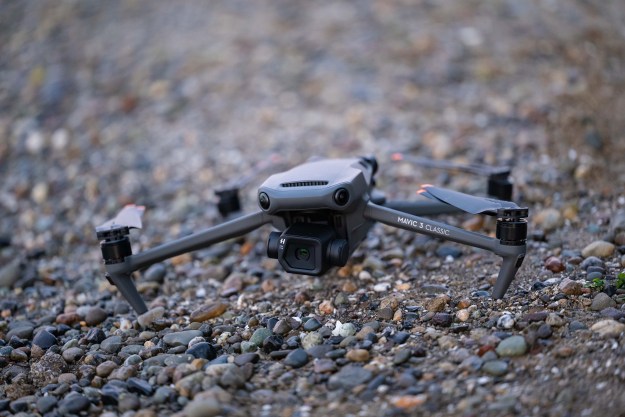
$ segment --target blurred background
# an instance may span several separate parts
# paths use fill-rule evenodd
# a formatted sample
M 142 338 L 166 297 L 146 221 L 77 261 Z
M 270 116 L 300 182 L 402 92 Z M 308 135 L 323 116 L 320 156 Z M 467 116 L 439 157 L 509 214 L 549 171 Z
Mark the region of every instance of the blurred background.
M 315 156 L 336 157 L 375 154 L 383 167 L 380 184 L 396 195 L 411 196 L 424 180 L 440 180 L 440 174 L 389 160 L 395 150 L 433 159 L 515 165 L 518 198 L 545 206 L 558 205 L 564 191 L 609 196 L 624 182 L 622 155 L 625 148 L 625 4 L 621 1 L 420 1 L 366 0 L 346 2 L 318 1 L 216 1 L 206 2 L 124 1 L 1 2 L 0 11 L 0 235 L 5 243 L 32 251 L 97 260 L 93 226 L 112 216 L 124 203 L 135 202 L 148 205 L 148 222 L 173 224 L 164 234 L 174 235 L 217 221 L 214 191 L 238 176 L 254 174 L 253 166 L 269 159 L 277 161 L 275 172 Z M 245 203 L 247 208 L 254 206 L 253 196 L 270 168 L 249 183 Z M 471 191 L 461 177 L 454 186 Z M 14 255 L 6 251 L 1 263 Z

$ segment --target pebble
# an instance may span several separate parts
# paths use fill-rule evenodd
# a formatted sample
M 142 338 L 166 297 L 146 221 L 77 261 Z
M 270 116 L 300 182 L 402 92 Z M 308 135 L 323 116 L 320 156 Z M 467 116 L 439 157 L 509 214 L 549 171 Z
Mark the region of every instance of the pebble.
M 315 359 L 313 363 L 313 371 L 316 373 L 334 373 L 337 369 L 336 363 L 331 359 Z
M 484 362 L 482 366 L 481 365 L 481 370 L 491 375 L 496 376 L 501 376 L 505 374 L 508 370 L 508 363 L 502 360 L 491 360 Z
M 100 344 L 100 349 L 108 353 L 112 354 L 117 353 L 120 349 L 122 345 L 122 340 L 121 336 L 111 336 L 103 340 Z
M 553 334 L 553 330 L 549 324 L 543 323 L 545 324 L 540 325 L 540 326 L 536 332 L 536 336 L 541 339 L 545 339 L 549 338 Z
M 558 273 L 563 271 L 567 269 L 565 265 L 559 257 L 553 256 L 551 256 L 546 259 L 545 264 L 545 268 L 550 271 L 554 273 Z
M 235 357 L 234 362 L 236 365 L 241 366 L 245 365 L 247 363 L 256 363 L 260 360 L 260 356 L 256 353 L 245 353 Z
M 451 314 L 439 312 L 434 314 L 430 322 L 434 325 L 445 327 L 450 327 L 453 322 L 453 317 Z
M 166 273 L 166 269 L 165 265 L 161 263 L 157 263 L 150 266 L 145 272 L 142 278 L 146 281 L 152 282 L 163 283 Z
M 306 335 L 302 340 L 302 347 L 307 350 L 312 347 L 323 343 L 323 337 L 317 332 L 311 332 L 307 334 Z
M 440 312 L 444 311 L 449 301 L 449 297 L 445 295 L 441 295 L 429 300 L 425 303 L 425 306 L 426 310 L 433 312 Z
M 137 395 L 129 393 L 123 392 L 125 393 L 120 394 L 118 401 L 118 407 L 119 411 L 123 413 L 139 409 L 141 405 L 140 400 Z
M 319 329 L 322 325 L 316 318 L 312 317 L 311 316 L 304 324 L 304 330 L 309 331 L 313 331 Z
M 199 336 L 203 335 L 202 331 L 196 330 L 182 330 L 184 331 L 175 332 L 166 334 L 162 339 L 165 344 L 172 346 L 187 346 L 192 339 Z
M 377 317 L 379 320 L 388 321 L 392 319 L 394 315 L 394 311 L 389 307 L 383 307 L 385 308 L 380 308 L 377 312 Z
M 625 324 L 616 321 L 611 319 L 606 319 L 597 322 L 591 326 L 591 330 L 596 333 L 600 336 L 604 338 L 618 338 L 625 330 Z
M 548 208 L 540 211 L 534 215 L 532 221 L 540 228 L 546 232 L 550 232 L 556 230 L 562 226 L 564 221 L 562 216 L 559 210 L 552 208 Z
M 0 287 L 4 287 L 8 288 L 12 287 L 14 283 L 18 280 L 21 274 L 21 260 L 16 257 L 0 269 Z
M 262 327 L 260 328 L 259 328 L 254 332 L 249 340 L 249 342 L 257 346 L 262 346 L 265 339 L 272 335 L 272 333 L 269 329 Z
M 409 360 L 412 356 L 412 351 L 408 349 L 400 349 L 394 354 L 393 359 L 393 364 L 398 365 L 404 363 Z
M 88 398 L 80 394 L 71 394 L 66 397 L 58 403 L 58 410 L 61 415 L 68 414 L 76 414 L 82 411 L 86 410 L 90 407 L 91 403 Z
M 100 307 L 91 307 L 87 312 L 85 316 L 85 321 L 89 326 L 93 326 L 97 325 L 101 323 L 108 317 L 108 313 Z
M 498 318 L 497 323 L 497 327 L 504 329 L 511 329 L 515 326 L 515 321 L 513 317 L 509 314 L 504 314 Z
M 350 390 L 359 385 L 367 383 L 373 377 L 373 373 L 369 370 L 358 365 L 345 365 L 339 372 L 331 376 L 328 382 L 328 388 L 331 390 L 341 389 Z
M 70 363 L 74 363 L 78 361 L 84 354 L 84 350 L 78 347 L 71 347 L 62 352 L 62 356 L 66 362 Z
M 154 389 L 151 384 L 144 380 L 139 378 L 131 377 L 126 380 L 129 392 L 137 393 L 145 396 L 149 396 L 153 394 Z
M 218 302 L 206 304 L 191 312 L 190 319 L 193 322 L 202 322 L 214 318 L 218 317 L 224 314 L 228 307 L 228 304 Z
M 470 318 L 470 314 L 469 310 L 465 309 L 461 309 L 456 312 L 456 318 L 461 322 L 465 322 Z
M 347 337 L 355 335 L 357 331 L 356 327 L 351 323 L 342 323 L 338 321 L 337 322 L 336 327 L 333 331 L 332 334 L 336 336 Z
M 599 258 L 595 256 L 589 256 L 584 258 L 585 258 L 580 265 L 581 269 L 585 271 L 586 271 L 590 268 L 588 267 L 594 266 L 603 268 L 604 266 L 604 262 Z
M 109 376 L 113 370 L 114 370 L 119 366 L 116 362 L 109 360 L 103 362 L 96 367 L 96 374 L 101 377 L 105 378 Z
M 50 350 L 36 362 L 30 364 L 30 376 L 34 384 L 40 386 L 44 386 L 50 383 L 55 383 L 59 375 L 65 372 L 67 365 L 61 355 L 54 353 Z
M 549 325 L 553 327 L 560 327 L 564 325 L 565 321 L 561 316 L 556 313 L 549 313 L 547 317 L 545 318 L 545 322 Z
M 299 368 L 307 364 L 309 359 L 307 352 L 303 349 L 299 348 L 290 352 L 286 357 L 283 362 L 284 364 L 293 368 Z
M 369 351 L 368 351 L 364 349 L 352 349 L 354 350 L 349 350 L 346 355 L 347 359 L 353 362 L 365 362 L 369 360 L 370 356 Z
M 599 292 L 594 297 L 591 304 L 590 309 L 594 311 L 600 311 L 610 307 L 616 307 L 616 302 L 612 298 L 603 292 Z
M 48 331 L 43 329 L 37 333 L 33 339 L 32 344 L 36 345 L 45 350 L 46 350 L 52 346 L 57 344 L 57 338 Z
M 202 398 L 200 399 L 196 399 L 192 401 L 187 404 L 184 410 L 184 414 L 188 417 L 212 417 L 217 416 L 222 414 L 222 407 L 216 399 L 212 398 Z
M 45 414 L 53 410 L 56 406 L 58 402 L 57 398 L 51 395 L 47 395 L 39 398 L 36 403 L 36 407 L 37 411 L 41 414 Z
M 605 258 L 610 256 L 614 253 L 615 249 L 615 245 L 609 242 L 599 240 L 591 243 L 582 249 L 582 256 L 585 258 L 592 256 L 600 258 Z
M 578 321 L 574 320 L 570 322 L 569 326 L 569 330 L 572 331 L 587 330 L 588 328 L 586 325 Z
M 496 349 L 497 354 L 502 357 L 507 357 L 518 356 L 522 355 L 526 353 L 528 347 L 524 337 L 516 335 L 507 338 L 501 341 L 498 345 Z
M 574 281 L 566 277 L 558 286 L 559 290 L 566 295 L 581 295 L 583 292 L 583 287 L 582 282 Z
M 155 321 L 163 317 L 165 312 L 165 307 L 159 306 L 149 310 L 143 314 L 142 314 L 137 317 L 137 321 L 141 327 L 146 328 L 150 326 Z
M 201 359 L 214 360 L 217 356 L 217 351 L 213 345 L 207 342 L 199 342 L 201 343 L 196 343 L 186 350 L 186 354 L 192 355 L 193 357 Z

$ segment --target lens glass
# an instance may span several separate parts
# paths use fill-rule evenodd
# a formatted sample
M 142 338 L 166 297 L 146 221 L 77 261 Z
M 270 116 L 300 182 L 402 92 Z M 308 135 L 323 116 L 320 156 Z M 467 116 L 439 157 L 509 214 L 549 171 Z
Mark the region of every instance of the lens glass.
M 310 257 L 310 253 L 309 249 L 304 247 L 300 247 L 295 250 L 295 255 L 296 259 L 301 260 L 308 260 Z

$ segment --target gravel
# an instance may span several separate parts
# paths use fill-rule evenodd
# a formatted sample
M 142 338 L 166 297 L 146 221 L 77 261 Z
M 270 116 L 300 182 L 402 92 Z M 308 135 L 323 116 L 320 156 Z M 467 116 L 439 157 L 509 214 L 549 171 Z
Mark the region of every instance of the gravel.
M 612 110 L 624 108 L 625 41 L 621 30 L 625 9 L 619 2 L 600 2 L 590 10 L 584 2 L 470 2 L 337 2 L 170 3 L 12 2 L 0 6 L 0 50 L 4 59 L 0 81 L 0 308 L 0 417 L 13 414 L 130 416 L 269 415 L 595 415 L 625 408 L 622 392 L 625 289 L 621 278 L 625 268 L 624 119 Z M 145 205 L 144 228 L 129 235 L 136 252 L 221 222 L 215 191 L 241 181 L 241 204 L 246 213 L 257 209 L 256 188 L 267 175 L 317 156 L 346 157 L 374 154 L 381 165 L 375 181 L 389 199 L 413 199 L 420 183 L 432 183 L 475 194 L 486 194 L 484 177 L 452 174 L 390 158 L 397 151 L 430 159 L 513 166 L 514 200 L 530 208 L 528 252 L 512 288 L 501 301 L 490 298 L 501 259 L 487 252 L 379 225 L 373 227 L 347 264 L 318 277 L 288 274 L 265 254 L 269 225 L 239 238 L 156 264 L 132 276 L 150 309 L 138 317 L 105 278 L 93 229 L 129 202 Z M 440 216 L 437 220 L 495 237 L 497 230 L 489 217 L 459 214 Z

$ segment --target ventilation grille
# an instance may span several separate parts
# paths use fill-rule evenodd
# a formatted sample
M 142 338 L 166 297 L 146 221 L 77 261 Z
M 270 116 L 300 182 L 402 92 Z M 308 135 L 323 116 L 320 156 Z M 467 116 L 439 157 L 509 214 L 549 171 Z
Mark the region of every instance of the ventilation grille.
M 294 182 L 283 183 L 282 182 L 281 187 L 288 187 L 292 188 L 295 187 L 303 187 L 320 186 L 324 186 L 328 184 L 328 181 L 296 181 Z

